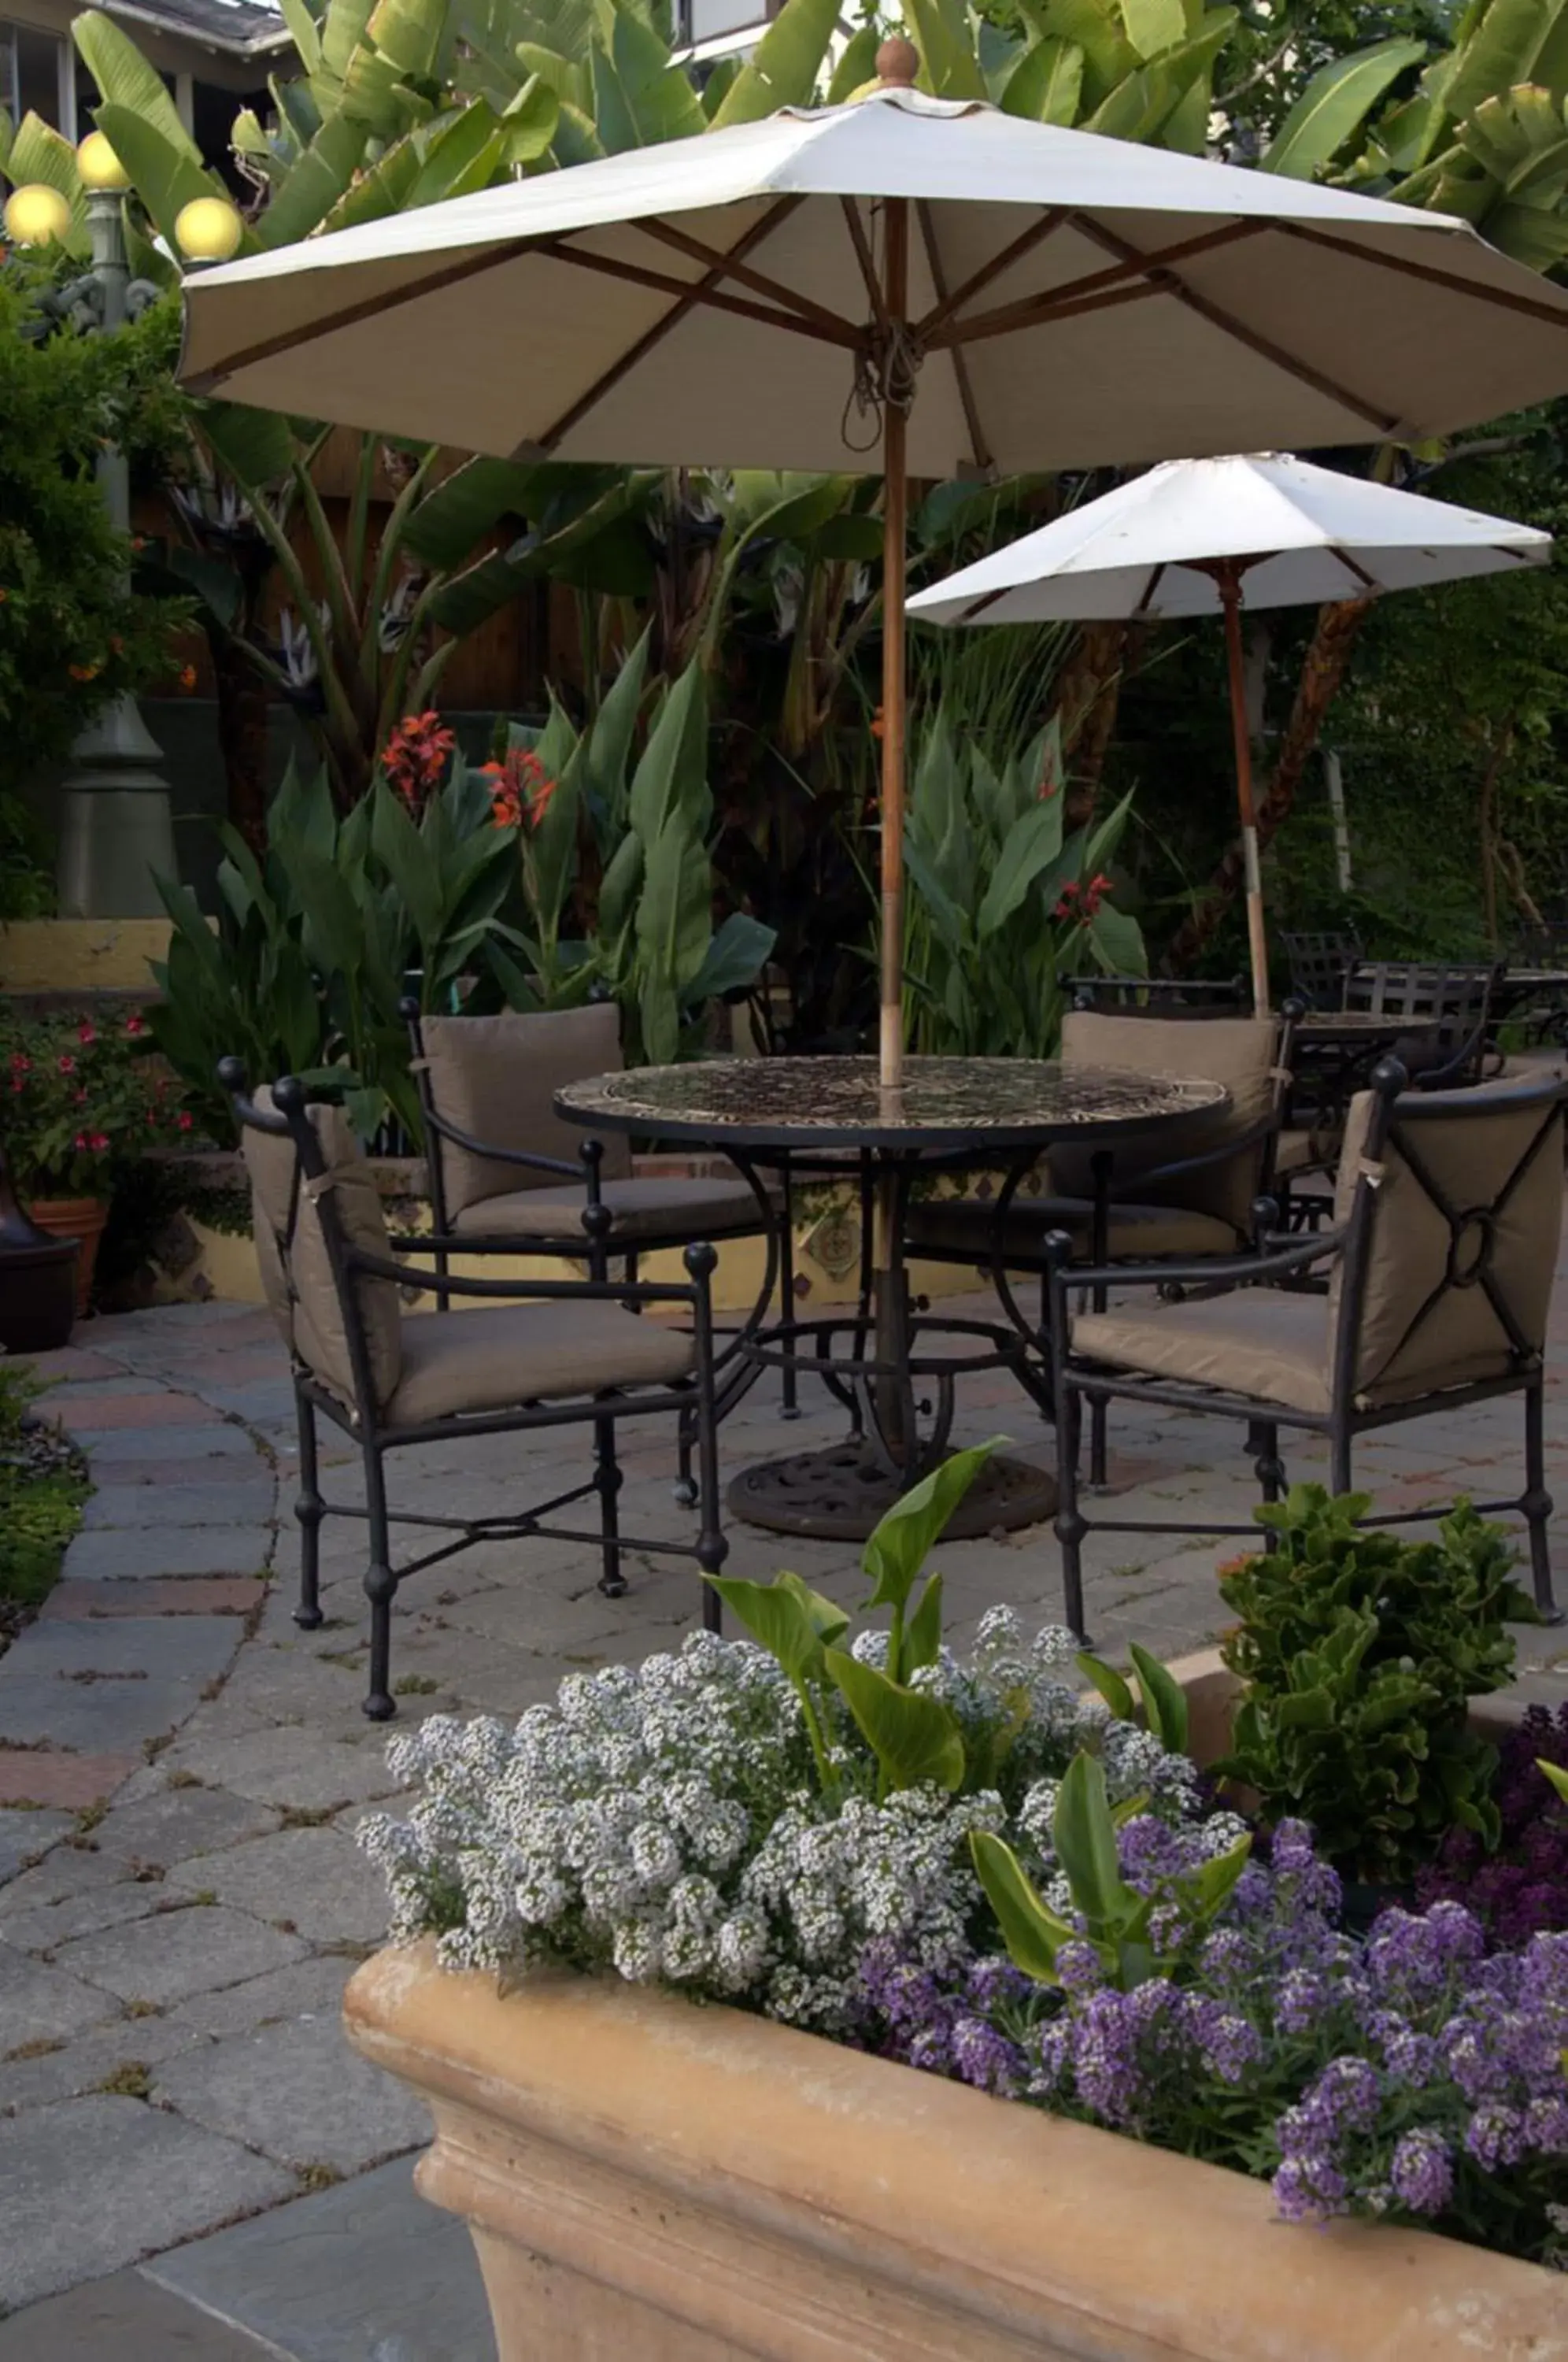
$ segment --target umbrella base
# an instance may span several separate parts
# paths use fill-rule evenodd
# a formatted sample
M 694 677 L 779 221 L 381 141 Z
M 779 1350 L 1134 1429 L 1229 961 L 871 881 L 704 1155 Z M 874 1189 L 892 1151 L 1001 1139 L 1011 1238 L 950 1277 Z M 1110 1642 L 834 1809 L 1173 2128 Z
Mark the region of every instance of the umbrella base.
M 837 1444 L 760 1462 L 739 1473 L 727 1489 L 727 1505 L 732 1516 L 764 1529 L 798 1538 L 852 1542 L 864 1541 L 906 1487 L 907 1480 L 888 1470 L 862 1440 L 851 1436 Z M 1058 1501 L 1055 1479 L 1037 1466 L 1009 1457 L 994 1457 L 985 1465 L 945 1529 L 945 1539 L 963 1540 L 1020 1529 L 1052 1518 Z

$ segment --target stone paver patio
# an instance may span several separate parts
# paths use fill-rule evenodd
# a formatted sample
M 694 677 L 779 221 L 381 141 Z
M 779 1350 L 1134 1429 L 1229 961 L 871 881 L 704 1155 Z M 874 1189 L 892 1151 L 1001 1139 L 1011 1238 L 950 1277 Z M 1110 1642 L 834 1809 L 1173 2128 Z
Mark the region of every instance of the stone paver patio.
M 267 1316 L 242 1306 L 180 1307 L 95 1322 L 44 1366 L 59 1382 L 47 1405 L 87 1450 L 97 1488 L 46 1612 L 0 1662 L 0 2362 L 171 2356 L 215 2362 L 280 2354 L 317 2362 L 489 2362 L 488 2329 L 466 2234 L 412 2197 L 405 2158 L 426 2136 L 423 2108 L 348 2051 L 337 2024 L 341 1986 L 382 1930 L 381 1884 L 352 1842 L 356 1821 L 390 1791 L 382 1731 L 364 1722 L 363 1525 L 334 1518 L 323 1529 L 323 1628 L 294 1628 L 293 1420 L 282 1355 Z M 564 1672 L 673 1645 L 696 1618 L 696 1576 L 685 1567 L 630 1561 L 627 1596 L 603 1600 L 591 1550 L 535 1542 L 481 1546 L 412 1583 L 395 1619 L 392 1673 L 404 1722 L 437 1710 L 512 1712 L 551 1693 Z M 1115 1534 L 1092 1537 L 1085 1557 L 1096 1643 L 1113 1656 L 1134 1637 L 1167 1657 L 1211 1639 L 1221 1619 L 1211 1542 Z M 1151 1410 L 1114 1414 L 1112 1482 L 1120 1514 L 1223 1525 L 1247 1518 L 1256 1493 L 1239 1430 Z M 1389 1508 L 1518 1488 L 1520 1407 L 1502 1402 L 1389 1431 L 1362 1447 L 1356 1477 Z M 427 1512 L 492 1511 L 550 1487 L 561 1446 L 504 1436 L 407 1453 L 394 1500 Z M 1006 1598 L 1044 1621 L 1061 1613 L 1055 1544 L 1042 1529 L 944 1548 L 950 1634 L 961 1644 L 986 1605 Z M 803 1419 L 787 1424 L 765 1384 L 724 1428 L 724 1466 L 834 1438 L 842 1416 L 808 1385 Z M 679 1533 L 668 1422 L 625 1429 L 624 1521 L 631 1531 Z M 735 1524 L 729 1571 L 761 1576 L 786 1563 L 848 1600 L 858 1595 L 852 1549 L 786 1542 Z M 1047 1456 L 1051 1440 L 1006 1380 L 964 1394 L 959 1440 L 1003 1431 L 1027 1458 Z M 1559 1594 L 1568 1599 L 1568 1396 L 1549 1394 L 1549 1480 L 1562 1503 Z M 1568 1690 L 1568 1634 L 1535 1628 L 1518 1636 L 1531 1687 Z M 357 1458 L 328 1434 L 326 1490 L 359 1498 Z M 1555 1352 L 1568 1343 L 1568 1303 L 1560 1295 Z M 1297 1451 L 1293 1475 L 1321 1465 Z

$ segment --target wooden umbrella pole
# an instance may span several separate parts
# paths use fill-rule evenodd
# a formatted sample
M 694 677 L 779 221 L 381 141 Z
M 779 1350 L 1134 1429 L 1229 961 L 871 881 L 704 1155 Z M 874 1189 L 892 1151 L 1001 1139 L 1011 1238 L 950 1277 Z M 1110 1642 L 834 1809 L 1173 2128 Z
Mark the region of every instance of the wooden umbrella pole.
M 1232 560 L 1216 570 L 1224 613 L 1238 794 L 1244 855 L 1248 929 L 1255 1014 L 1266 1014 L 1269 1008 L 1269 985 L 1263 895 L 1253 787 L 1251 745 L 1247 713 L 1241 617 L 1241 568 Z
M 903 1068 L 902 970 L 904 920 L 903 837 L 906 775 L 905 586 L 907 515 L 907 414 L 900 398 L 907 391 L 890 380 L 900 363 L 890 351 L 885 365 L 882 409 L 884 475 L 884 548 L 881 786 L 881 872 L 882 937 L 878 1078 L 884 1089 L 896 1089 L 901 1084 Z M 909 200 L 893 198 L 884 204 L 886 322 L 895 335 L 906 324 L 908 304 Z

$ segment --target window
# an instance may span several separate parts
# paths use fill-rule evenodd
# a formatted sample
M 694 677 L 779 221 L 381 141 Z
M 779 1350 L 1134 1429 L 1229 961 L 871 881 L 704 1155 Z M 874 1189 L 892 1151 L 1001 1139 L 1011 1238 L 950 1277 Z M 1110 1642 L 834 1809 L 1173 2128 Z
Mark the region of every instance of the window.
M 759 33 L 777 10 L 765 0 L 682 0 L 680 13 L 682 38 L 691 45 L 700 45 L 727 36 L 755 29 Z
M 61 122 L 64 44 L 58 36 L 0 21 L 0 101 L 17 125 L 29 111 L 69 136 L 72 127 Z

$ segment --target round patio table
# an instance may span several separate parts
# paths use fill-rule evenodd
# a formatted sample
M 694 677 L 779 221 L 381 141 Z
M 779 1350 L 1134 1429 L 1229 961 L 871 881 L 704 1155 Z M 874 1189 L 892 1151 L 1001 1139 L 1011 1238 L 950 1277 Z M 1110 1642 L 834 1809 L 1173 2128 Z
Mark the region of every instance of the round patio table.
M 750 1181 L 767 1227 L 768 1273 L 755 1309 L 729 1347 L 726 1410 L 767 1366 L 812 1371 L 850 1413 L 849 1431 L 840 1444 L 767 1461 L 741 1471 L 728 1492 L 733 1513 L 773 1530 L 823 1539 L 863 1540 L 889 1505 L 946 1457 L 959 1376 L 1008 1369 L 1046 1417 L 1054 1405 L 1041 1340 L 1000 1287 L 1005 1320 L 987 1322 L 935 1313 L 911 1301 L 904 1263 L 904 1214 L 915 1184 L 984 1163 L 1003 1175 L 994 1202 L 992 1271 L 1000 1279 L 1002 1222 L 1020 1185 L 1044 1151 L 1066 1139 L 1095 1144 L 1225 1109 L 1229 1093 L 1217 1082 L 1010 1059 L 911 1057 L 897 1091 L 882 1088 L 874 1057 L 727 1059 L 617 1073 L 569 1085 L 555 1096 L 558 1114 L 587 1129 L 620 1131 L 723 1153 Z M 863 1212 L 859 1303 L 813 1319 L 767 1319 L 778 1265 L 779 1227 L 790 1215 L 769 1190 L 764 1174 L 856 1181 Z M 955 1536 L 1021 1527 L 1054 1513 L 1055 1482 L 1029 1463 L 994 1457 L 948 1530 Z

